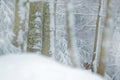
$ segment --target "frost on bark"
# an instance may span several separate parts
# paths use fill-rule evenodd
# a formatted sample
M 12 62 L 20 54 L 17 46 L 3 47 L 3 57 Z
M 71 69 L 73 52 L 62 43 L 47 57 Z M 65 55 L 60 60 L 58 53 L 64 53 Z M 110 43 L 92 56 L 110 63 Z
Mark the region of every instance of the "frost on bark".
M 14 14 L 15 18 L 14 25 L 14 30 L 15 36 L 14 37 L 13 44 L 17 47 L 19 47 L 22 51 L 26 51 L 27 47 L 26 46 L 27 42 L 27 38 L 28 24 L 28 19 L 29 15 L 28 17 L 29 13 L 29 2 L 27 0 L 21 1 L 23 0 L 15 0 L 15 16 Z
M 45 2 L 44 1 L 43 8 L 43 22 L 42 20 L 43 25 L 43 29 L 41 30 L 43 30 L 42 37 L 43 35 L 42 40 L 42 54 L 49 56 L 50 54 L 49 55 L 50 43 L 50 18 L 49 7 L 49 3 Z
M 30 52 L 37 52 L 47 55 L 49 54 L 49 42 L 50 44 L 49 39 L 49 31 L 50 33 L 49 28 L 49 7 L 48 3 L 44 2 L 31 2 L 30 4 L 30 8 L 29 23 L 28 36 L 27 51 Z
M 54 58 L 54 53 L 56 53 L 55 43 L 56 39 L 55 37 L 56 33 L 55 34 L 56 30 L 55 32 L 56 28 L 56 14 L 55 16 L 56 10 L 56 1 L 58 0 L 53 0 L 49 3 L 50 15 L 50 50 L 49 54 L 52 55 L 50 56 Z
M 18 51 L 18 49 L 14 46 L 13 46 L 12 42 L 14 34 L 13 31 L 14 16 L 14 0 L 0 0 L 0 55 L 8 53 L 13 53 Z

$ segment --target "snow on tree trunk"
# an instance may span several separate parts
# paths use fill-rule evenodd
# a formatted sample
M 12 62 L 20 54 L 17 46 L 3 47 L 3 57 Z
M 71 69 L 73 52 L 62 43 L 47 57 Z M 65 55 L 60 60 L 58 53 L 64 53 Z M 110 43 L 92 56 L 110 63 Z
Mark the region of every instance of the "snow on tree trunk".
M 8 53 L 13 53 L 19 51 L 15 46 L 14 47 L 12 43 L 13 37 L 14 36 L 15 36 L 13 32 L 13 28 L 14 18 L 14 0 L 8 0 L 10 1 L 6 0 L 1 0 L 0 3 L 0 55 Z
M 31 3 L 30 4 L 30 10 L 29 19 L 29 23 L 28 36 L 26 37 L 28 37 L 27 41 L 28 39 L 27 44 L 27 51 L 30 52 L 37 52 L 41 53 L 42 49 L 42 38 L 43 30 L 43 26 L 41 26 L 45 23 L 42 23 L 43 15 L 43 3 L 41 2 L 33 2 Z
M 26 0 L 22 1 L 24 0 L 15 0 L 15 14 L 14 29 L 15 36 L 13 42 L 13 43 L 15 46 L 20 48 L 22 52 L 23 51 L 26 51 L 27 47 L 26 48 L 27 41 L 27 37 L 28 25 L 28 21 L 29 15 L 28 17 L 29 13 L 29 2 Z

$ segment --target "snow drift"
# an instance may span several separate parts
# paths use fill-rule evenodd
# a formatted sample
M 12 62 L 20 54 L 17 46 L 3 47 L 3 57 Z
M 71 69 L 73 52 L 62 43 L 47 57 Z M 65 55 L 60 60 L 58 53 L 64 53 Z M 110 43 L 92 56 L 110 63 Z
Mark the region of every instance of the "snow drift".
M 104 80 L 99 76 L 86 71 L 76 69 L 72 69 L 72 68 L 66 66 L 66 67 L 46 57 L 35 54 L 7 54 L 9 55 L 4 55 L 0 57 L 0 80 Z

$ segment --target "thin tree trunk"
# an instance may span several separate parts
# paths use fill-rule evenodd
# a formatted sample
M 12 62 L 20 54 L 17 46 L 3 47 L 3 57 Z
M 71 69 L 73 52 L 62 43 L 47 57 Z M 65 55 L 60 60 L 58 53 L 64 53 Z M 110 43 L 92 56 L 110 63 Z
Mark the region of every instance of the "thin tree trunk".
M 109 6 L 110 0 L 107 0 L 106 9 L 106 13 L 104 23 L 104 29 L 102 39 L 102 44 L 100 53 L 99 64 L 97 70 L 98 73 L 103 75 L 104 74 L 104 70 L 105 70 L 103 62 L 104 57 L 105 53 L 106 55 L 105 46 L 103 46 L 105 41 L 109 39 L 111 37 L 109 37 L 107 32 L 105 32 L 109 29 L 108 20 L 110 16 L 109 13 L 109 8 L 110 10 Z
M 49 52 L 50 48 L 50 26 L 49 28 L 50 24 L 50 19 L 49 6 L 48 2 L 44 2 L 43 9 L 43 22 L 42 20 L 43 26 L 43 30 L 42 28 L 43 32 L 42 35 L 43 33 L 42 37 L 43 35 L 42 40 L 42 54 L 49 56 L 50 56 Z
M 99 57 L 98 55 L 100 54 L 100 50 L 99 52 L 101 45 L 100 46 L 101 41 L 101 37 L 102 39 L 101 35 L 102 37 L 101 31 L 102 33 L 101 28 L 101 24 L 100 26 L 101 20 L 101 16 L 100 15 L 102 4 L 102 0 L 99 0 L 98 14 L 97 16 L 96 27 L 95 37 L 94 44 L 94 48 L 93 52 L 95 52 L 93 54 L 91 66 L 92 66 L 91 69 L 92 67 L 92 71 L 96 72 L 97 70 L 97 65 L 93 65 L 95 64 L 93 63 L 95 62 L 96 64 L 98 63 L 96 62 L 95 61 L 98 61 L 96 60 L 100 58 Z
M 55 49 L 54 54 L 58 53 L 56 51 L 56 26 L 57 28 L 56 23 L 56 10 L 57 0 L 54 0 L 54 45 Z M 55 58 L 55 55 L 54 56 Z
M 15 36 L 13 40 L 13 44 L 18 47 L 19 46 L 17 42 L 17 37 L 19 29 L 20 23 L 19 24 L 20 20 L 18 12 L 19 8 L 18 9 L 18 4 L 19 0 L 15 0 L 15 16 L 14 20 L 15 18 L 14 25 L 14 30 Z
M 70 20 L 69 15 L 71 11 L 67 8 L 69 8 L 69 4 L 67 3 L 71 0 L 65 0 L 65 4 L 66 12 L 66 29 L 67 35 L 68 47 L 68 51 L 70 56 L 71 62 L 73 67 L 76 67 L 76 65 L 74 57 L 74 53 L 72 45 L 71 36 L 70 23 L 70 22 L 69 18 Z

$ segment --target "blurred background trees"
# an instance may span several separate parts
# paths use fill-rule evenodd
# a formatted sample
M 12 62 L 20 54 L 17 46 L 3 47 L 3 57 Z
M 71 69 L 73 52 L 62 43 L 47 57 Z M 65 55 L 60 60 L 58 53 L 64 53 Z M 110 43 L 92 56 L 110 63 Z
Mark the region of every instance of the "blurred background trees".
M 19 52 L 32 52 L 45 55 L 53 58 L 63 64 L 75 67 L 84 69 L 88 69 L 97 73 L 106 75 L 108 79 L 109 80 L 119 80 L 119 71 L 119 60 L 120 62 L 119 55 L 119 40 L 120 40 L 119 36 L 120 32 L 119 23 L 119 12 L 120 14 L 119 5 L 120 1 L 118 0 L 0 0 L 0 54 L 12 53 Z

